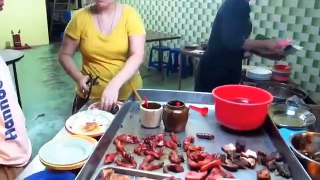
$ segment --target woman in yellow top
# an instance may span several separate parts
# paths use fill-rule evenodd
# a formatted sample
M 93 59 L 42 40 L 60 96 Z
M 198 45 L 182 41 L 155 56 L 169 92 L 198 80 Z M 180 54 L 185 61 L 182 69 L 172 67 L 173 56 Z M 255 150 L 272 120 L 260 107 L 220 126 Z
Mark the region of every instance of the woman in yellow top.
M 89 75 L 93 77 L 99 77 L 96 83 L 92 87 L 90 99 L 101 99 L 101 108 L 109 110 L 117 100 L 126 100 L 130 95 L 133 88 L 142 88 L 142 80 L 138 70 L 144 59 L 145 37 L 145 29 L 139 14 L 132 7 L 120 3 L 115 0 L 95 0 L 94 4 L 76 11 L 67 26 L 59 55 L 59 61 L 66 71 L 77 83 L 76 92 L 76 97 L 75 101 L 77 106 L 76 111 L 82 106 L 89 89 L 87 82 L 89 81 Z M 73 61 L 73 55 L 79 46 L 82 57 L 82 67 L 80 72 Z

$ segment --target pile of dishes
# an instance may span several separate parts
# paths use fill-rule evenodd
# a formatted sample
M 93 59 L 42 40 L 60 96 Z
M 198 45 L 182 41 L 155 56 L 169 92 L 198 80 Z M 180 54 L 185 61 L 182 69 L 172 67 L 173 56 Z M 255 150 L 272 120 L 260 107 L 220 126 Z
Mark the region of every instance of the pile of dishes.
M 280 65 L 274 65 L 272 68 L 272 79 L 276 81 L 282 82 L 286 82 L 290 80 L 291 70 L 291 66 L 289 65 L 284 65 L 278 64 Z
M 39 158 L 41 163 L 45 166 L 51 169 L 58 170 L 72 170 L 81 168 L 92 153 L 97 143 L 95 139 L 87 136 L 71 135 L 59 137 L 50 141 L 43 145 L 39 151 Z
M 270 79 L 272 75 L 272 71 L 266 68 L 260 67 L 254 67 L 256 68 L 247 69 L 246 73 L 246 77 L 250 79 L 257 80 L 270 80 Z

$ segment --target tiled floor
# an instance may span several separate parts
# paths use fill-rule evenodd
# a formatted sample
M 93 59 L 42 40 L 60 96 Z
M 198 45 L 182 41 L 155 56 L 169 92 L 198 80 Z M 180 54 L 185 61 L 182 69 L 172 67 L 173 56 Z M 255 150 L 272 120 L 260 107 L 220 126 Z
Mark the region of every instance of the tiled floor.
M 43 46 L 35 47 L 32 49 L 24 51 L 25 56 L 21 61 L 17 63 L 17 67 L 20 90 L 21 94 L 23 111 L 27 119 L 27 129 L 32 142 L 33 150 L 32 158 L 37 154 L 40 147 L 49 140 L 53 138 L 58 131 L 64 126 L 65 119 L 69 116 L 74 95 L 74 83 L 70 77 L 66 74 L 58 62 L 57 58 L 58 46 L 56 45 L 47 45 Z M 161 76 L 154 71 L 148 71 L 145 67 L 141 67 L 141 76 L 152 75 L 144 78 L 144 88 L 165 89 L 169 89 L 176 90 L 178 85 L 177 82 L 178 78 L 178 74 L 171 74 L 162 81 Z M 193 77 L 188 78 L 183 80 L 183 90 L 193 90 Z M 76 53 L 75 58 L 77 65 L 80 65 L 80 54 Z M 40 116 L 36 118 L 39 114 Z

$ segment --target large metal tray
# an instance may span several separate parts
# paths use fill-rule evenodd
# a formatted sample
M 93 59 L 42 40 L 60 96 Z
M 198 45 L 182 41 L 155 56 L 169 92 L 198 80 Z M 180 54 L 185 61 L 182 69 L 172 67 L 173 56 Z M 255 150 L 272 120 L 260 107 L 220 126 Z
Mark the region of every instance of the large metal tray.
M 300 179 L 306 180 L 311 179 L 291 150 L 281 137 L 275 125 L 268 119 L 262 128 L 253 132 L 240 133 L 231 131 L 224 128 L 217 123 L 215 116 L 212 93 L 202 93 L 178 91 L 158 90 L 140 90 L 139 93 L 143 96 L 147 96 L 150 101 L 155 101 L 163 103 L 176 99 L 181 100 L 188 104 L 204 105 L 210 108 L 208 116 L 204 117 L 192 110 L 189 111 L 189 118 L 185 132 L 177 134 L 181 142 L 186 136 L 192 135 L 195 136 L 195 133 L 200 132 L 210 133 L 214 134 L 216 138 L 212 141 L 197 139 L 194 144 L 204 146 L 207 152 L 214 153 L 221 152 L 221 146 L 230 143 L 235 143 L 236 139 L 241 139 L 245 140 L 248 148 L 256 151 L 261 150 L 270 153 L 274 151 L 277 151 L 284 155 L 284 160 L 289 166 L 291 170 L 293 179 L 302 180 Z M 103 158 L 106 153 L 114 152 L 115 148 L 112 141 L 115 136 L 122 134 L 133 134 L 144 138 L 146 134 L 155 134 L 164 132 L 164 128 L 162 124 L 158 129 L 145 129 L 141 127 L 139 120 L 139 104 L 133 97 L 127 101 L 116 116 L 110 127 L 101 138 L 96 148 L 91 156 L 78 175 L 76 179 L 94 179 L 94 175 L 98 172 L 103 165 Z M 262 168 L 259 164 L 254 170 L 246 169 L 233 173 L 237 179 L 251 180 L 256 180 L 256 170 L 260 170 Z M 184 164 L 185 172 L 172 175 L 184 179 L 184 173 L 190 171 L 185 162 Z M 126 145 L 125 147 L 127 151 L 131 152 L 134 146 L 130 145 Z M 142 162 L 143 157 L 135 156 L 137 161 L 138 165 Z M 164 159 L 163 157 L 165 165 L 170 163 L 165 152 Z M 281 179 L 281 177 L 277 177 L 272 174 L 272 179 Z M 162 169 L 155 171 L 161 173 Z

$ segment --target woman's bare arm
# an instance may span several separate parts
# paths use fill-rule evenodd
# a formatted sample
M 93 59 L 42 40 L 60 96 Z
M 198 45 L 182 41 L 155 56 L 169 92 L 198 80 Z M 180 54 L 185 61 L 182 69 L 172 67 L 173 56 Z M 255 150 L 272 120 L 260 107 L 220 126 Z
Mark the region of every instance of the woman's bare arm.
M 79 45 L 79 40 L 72 39 L 72 38 L 67 35 L 65 35 L 64 39 L 63 39 L 59 54 L 59 62 L 63 67 L 68 74 L 74 79 L 74 81 L 78 82 L 81 77 L 83 76 L 77 67 L 73 59 L 73 56 L 77 49 Z

